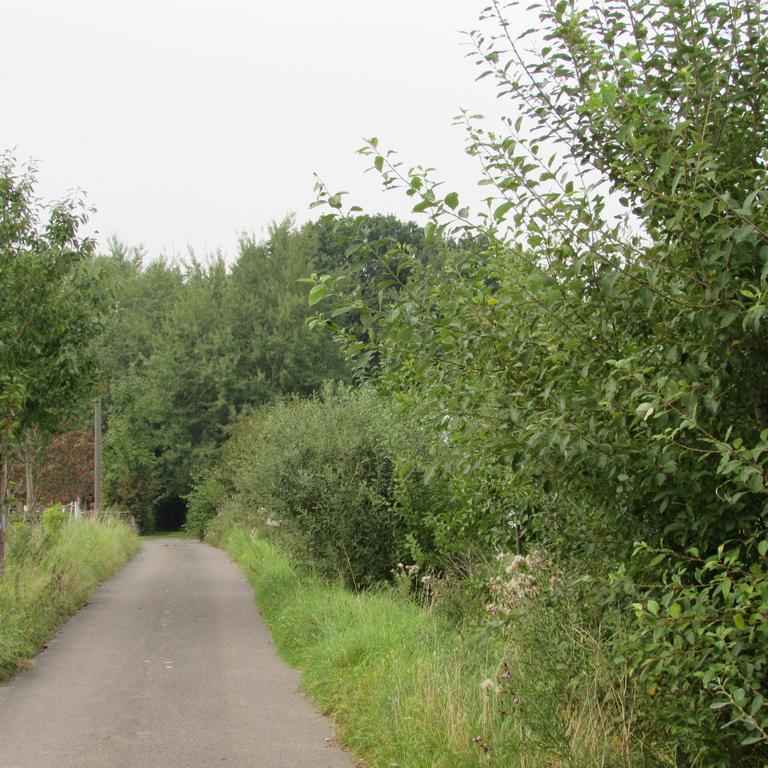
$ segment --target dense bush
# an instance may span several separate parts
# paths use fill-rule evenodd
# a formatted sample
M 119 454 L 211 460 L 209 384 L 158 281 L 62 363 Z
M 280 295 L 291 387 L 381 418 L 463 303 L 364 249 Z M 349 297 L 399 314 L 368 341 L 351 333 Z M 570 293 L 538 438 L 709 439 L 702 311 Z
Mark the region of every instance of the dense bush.
M 216 514 L 224 498 L 225 488 L 215 471 L 210 471 L 200 476 L 192 490 L 185 498 L 187 505 L 187 512 L 184 528 L 200 538 L 204 537 L 207 524 Z
M 341 385 L 326 384 L 317 397 L 280 403 L 258 411 L 243 421 L 229 446 L 221 473 L 231 485 L 233 499 L 223 507 L 230 514 L 240 514 L 247 523 L 269 529 L 329 575 L 340 575 L 350 586 L 363 587 L 391 577 L 391 571 L 400 559 L 413 556 L 414 549 L 426 557 L 433 552 L 433 536 L 425 521 L 446 498 L 426 491 L 417 474 L 396 464 L 396 456 L 405 456 L 418 449 L 419 428 L 404 424 L 387 401 L 368 388 L 353 390 Z M 197 488 L 190 498 L 195 517 L 202 516 L 214 487 L 209 482 Z
M 638 592 L 638 601 L 633 607 L 638 621 L 624 649 L 637 683 L 644 688 L 639 711 L 647 719 L 655 722 L 689 755 L 702 762 L 730 767 L 763 765 L 768 734 L 768 707 L 764 698 L 768 685 L 768 540 L 753 542 L 729 542 L 707 556 L 694 547 L 681 554 L 670 549 L 650 550 L 646 545 L 637 548 L 651 575 L 663 564 L 663 584 Z M 703 710 L 710 717 L 702 718 Z
M 497 131 L 475 116 L 465 115 L 469 153 L 479 160 L 489 208 L 475 217 L 418 165 L 407 172 L 372 138 L 365 148 L 387 188 L 400 187 L 417 201 L 414 210 L 432 213 L 432 232 L 474 233 L 487 239 L 482 254 L 454 252 L 441 264 L 410 269 L 407 294 L 383 310 L 360 295 L 349 277 L 317 276 L 309 301 L 338 297 L 337 306 L 317 319 L 344 333 L 335 316 L 349 306 L 369 321 L 369 340 L 350 339 L 350 353 L 377 357 L 385 385 L 398 392 L 433 434 L 434 471 L 444 473 L 467 500 L 445 523 L 468 543 L 479 534 L 492 545 L 510 518 L 523 524 L 523 546 L 548 543 L 558 557 L 588 574 L 594 561 L 621 564 L 614 596 L 596 578 L 586 596 L 596 612 L 614 605 L 632 620 L 626 639 L 644 726 L 674 746 L 676 761 L 697 766 L 753 766 L 768 758 L 768 735 L 761 721 L 765 691 L 763 652 L 766 500 L 768 471 L 768 392 L 766 322 L 768 315 L 768 128 L 768 31 L 761 3 L 660 0 L 605 2 L 549 0 L 538 5 L 540 47 L 533 53 L 504 17 L 504 4 L 493 3 L 484 12 L 492 28 L 470 36 L 482 75 L 494 78 L 513 111 Z M 389 256 L 377 254 L 384 290 L 401 283 L 399 271 L 409 249 L 394 246 Z M 645 541 L 658 555 L 632 558 L 633 541 Z M 321 188 L 321 198 L 338 215 L 341 198 Z

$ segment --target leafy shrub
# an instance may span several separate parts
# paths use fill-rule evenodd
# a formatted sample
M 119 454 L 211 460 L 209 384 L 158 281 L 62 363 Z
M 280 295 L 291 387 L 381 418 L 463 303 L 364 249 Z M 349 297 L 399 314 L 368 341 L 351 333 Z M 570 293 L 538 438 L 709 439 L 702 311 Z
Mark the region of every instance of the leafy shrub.
M 255 511 L 259 522 L 277 530 L 303 552 L 326 574 L 342 575 L 349 584 L 361 586 L 386 578 L 397 559 L 405 532 L 394 506 L 392 462 L 385 448 L 387 412 L 381 401 L 369 390 L 357 392 L 328 385 L 317 398 L 280 404 L 255 414 L 238 442 L 242 451 L 241 466 L 233 481 L 242 501 Z
M 477 62 L 512 104 L 499 132 L 487 128 L 480 116 L 464 115 L 469 153 L 479 159 L 488 209 L 475 216 L 418 164 L 408 172 L 372 139 L 363 148 L 388 189 L 399 187 L 431 216 L 430 231 L 486 238 L 482 254 L 457 252 L 434 268 L 413 268 L 394 307 L 361 299 L 352 275 L 316 275 L 308 300 L 324 305 L 316 320 L 340 331 L 337 317 L 352 306 L 368 327 L 348 344 L 349 354 L 377 358 L 382 378 L 433 431 L 435 463 L 474 500 L 447 524 L 469 541 L 475 533 L 492 542 L 511 513 L 528 524 L 529 543 L 548 542 L 587 571 L 596 552 L 601 572 L 611 569 L 603 549 L 628 562 L 622 614 L 606 611 L 601 586 L 586 594 L 594 613 L 605 611 L 618 632 L 635 600 L 642 623 L 627 635 L 626 653 L 645 688 L 635 712 L 669 744 L 676 763 L 708 767 L 766 763 L 764 696 L 765 563 L 758 542 L 764 538 L 768 490 L 768 205 L 768 123 L 762 117 L 768 104 L 768 18 L 754 0 L 551 1 L 537 4 L 537 38 L 545 43 L 533 51 L 504 16 L 507 4 L 492 3 L 483 13 L 495 28 L 470 35 Z M 398 268 L 410 258 L 407 249 L 396 246 L 379 259 L 382 291 L 403 288 Z M 670 548 L 644 564 L 630 558 L 634 540 Z M 320 186 L 320 200 L 341 216 L 341 197 Z M 555 537 L 546 528 L 556 519 Z
M 318 396 L 304 401 L 294 400 L 264 408 L 244 421 L 227 451 L 223 473 L 234 488 L 235 503 L 228 505 L 228 515 L 239 516 L 246 524 L 263 526 L 310 560 L 326 575 L 341 575 L 350 586 L 363 587 L 390 578 L 393 567 L 410 551 L 426 556 L 435 550 L 428 526 L 418 520 L 428 520 L 432 507 L 443 502 L 428 491 L 416 469 L 398 466 L 396 456 L 414 454 L 419 432 L 406 427 L 391 405 L 369 388 L 353 390 L 341 385 L 326 384 Z M 219 489 L 206 485 L 193 493 L 194 508 L 207 514 Z
M 650 575 L 662 567 L 664 575 L 661 584 L 640 591 L 634 609 L 638 621 L 628 636 L 625 650 L 632 666 L 636 685 L 640 688 L 640 713 L 656 723 L 696 765 L 731 767 L 761 765 L 768 757 L 768 704 L 764 698 L 768 683 L 768 540 L 723 544 L 708 557 L 692 547 L 683 554 L 668 550 L 653 550 L 642 544 L 637 551 Z
M 225 490 L 224 486 L 215 473 L 209 472 L 203 474 L 191 491 L 185 498 L 187 505 L 187 511 L 185 525 L 185 529 L 203 539 L 209 521 L 215 517 L 217 510 L 223 499 Z
M 44 510 L 42 521 L 44 530 L 46 535 L 53 538 L 57 537 L 68 520 L 68 513 L 62 504 L 56 504 Z

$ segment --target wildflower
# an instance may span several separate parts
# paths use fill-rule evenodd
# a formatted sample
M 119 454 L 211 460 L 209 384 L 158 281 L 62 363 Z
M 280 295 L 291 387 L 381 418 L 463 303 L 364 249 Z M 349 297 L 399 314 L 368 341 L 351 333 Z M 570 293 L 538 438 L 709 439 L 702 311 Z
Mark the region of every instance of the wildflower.
M 501 693 L 501 689 L 494 680 L 490 679 L 486 679 L 480 683 L 480 687 L 482 691 L 484 696 L 486 696 L 492 692 L 496 694 Z
M 490 749 L 489 745 L 485 742 L 481 736 L 473 736 L 473 742 L 481 748 L 485 753 L 489 753 Z

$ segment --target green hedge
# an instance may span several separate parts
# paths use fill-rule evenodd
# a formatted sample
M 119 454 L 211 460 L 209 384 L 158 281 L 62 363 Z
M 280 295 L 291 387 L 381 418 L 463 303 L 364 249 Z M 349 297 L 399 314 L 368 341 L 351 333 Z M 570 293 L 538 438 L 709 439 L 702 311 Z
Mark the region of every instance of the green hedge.
M 425 486 L 415 469 L 406 469 L 402 457 L 421 451 L 418 427 L 405 421 L 384 398 L 367 388 L 355 389 L 328 384 L 317 397 L 274 404 L 245 420 L 228 446 L 218 477 L 208 476 L 189 497 L 194 530 L 199 530 L 199 521 L 212 513 L 217 501 L 225 510 L 224 519 L 213 524 L 212 533 L 225 531 L 233 521 L 269 530 L 326 575 L 342 577 L 348 585 L 359 589 L 389 579 L 399 560 L 413 561 L 416 549 L 422 562 L 435 550 L 429 522 L 435 509 L 450 502 L 443 486 Z

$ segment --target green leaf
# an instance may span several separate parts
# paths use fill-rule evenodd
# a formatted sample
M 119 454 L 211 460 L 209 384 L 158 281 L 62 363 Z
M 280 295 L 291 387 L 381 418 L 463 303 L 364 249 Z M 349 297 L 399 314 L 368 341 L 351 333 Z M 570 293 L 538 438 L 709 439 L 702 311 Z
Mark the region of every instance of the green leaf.
M 654 413 L 654 408 L 651 402 L 643 402 L 638 405 L 635 412 L 640 417 L 646 422 Z
M 501 221 L 509 210 L 513 207 L 514 203 L 513 201 L 508 201 L 503 203 L 496 208 L 493 214 L 494 218 L 498 221 Z
M 317 304 L 328 295 L 328 290 L 325 284 L 317 284 L 309 291 L 308 302 L 310 306 Z
M 456 209 L 459 203 L 459 197 L 456 192 L 452 192 L 445 196 L 444 202 L 447 206 L 452 209 Z
M 722 313 L 719 325 L 720 328 L 725 328 L 731 325 L 738 317 L 738 313 L 730 310 Z
M 358 309 L 358 305 L 347 305 L 336 309 L 331 313 L 331 317 L 333 318 L 348 314 Z
M 736 241 L 739 242 L 746 238 L 750 234 L 755 231 L 754 224 L 748 223 L 736 229 L 733 236 Z
M 657 616 L 659 611 L 659 605 L 657 601 L 651 599 L 647 601 L 646 608 L 649 613 L 654 616 Z
M 715 203 L 715 199 L 710 199 L 705 201 L 700 205 L 699 210 L 699 215 L 701 218 L 705 218 L 710 215 L 714 207 Z
M 349 258 L 354 255 L 358 253 L 362 250 L 362 243 L 354 243 L 347 247 L 344 254 L 345 258 Z

